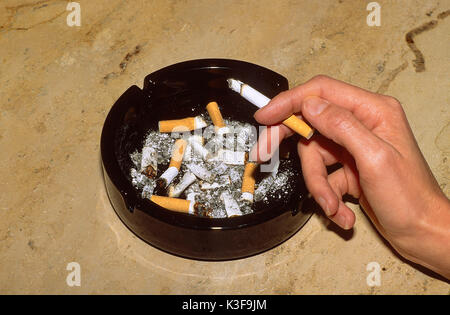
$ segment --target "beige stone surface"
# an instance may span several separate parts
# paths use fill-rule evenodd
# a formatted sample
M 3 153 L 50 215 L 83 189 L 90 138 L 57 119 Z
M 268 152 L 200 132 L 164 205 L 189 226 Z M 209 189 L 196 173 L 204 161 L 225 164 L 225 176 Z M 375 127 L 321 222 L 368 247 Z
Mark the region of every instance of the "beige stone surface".
M 450 195 L 449 175 L 450 130 L 449 83 L 450 19 L 438 14 L 450 9 L 450 0 L 377 1 L 381 4 L 381 27 L 369 27 L 366 23 L 368 1 L 335 0 L 261 1 L 207 0 L 165 1 L 80 0 L 82 18 L 80 27 L 67 27 L 67 1 L 2 0 L 0 8 L 0 293 L 53 293 L 76 294 L 86 293 L 215 294 L 339 294 L 450 294 L 449 284 L 417 269 L 393 253 L 357 206 L 352 205 L 358 219 L 352 233 L 341 233 L 317 213 L 300 232 L 283 244 L 265 253 L 245 259 L 223 262 L 202 262 L 180 258 L 161 252 L 138 239 L 122 225 L 109 204 L 100 172 L 99 141 L 103 122 L 114 101 L 132 84 L 141 86 L 145 75 L 167 65 L 184 60 L 208 57 L 234 58 L 261 64 L 285 75 L 294 86 L 319 73 L 330 75 L 370 90 L 393 95 L 402 102 L 421 148 L 446 195 Z M 405 35 L 413 29 L 433 20 L 438 21 L 436 26 L 417 35 L 413 39 L 425 58 L 425 71 L 417 73 L 412 61 L 416 57 L 405 41 Z M 367 263 L 377 261 L 382 268 L 381 286 L 371 288 L 366 283 Z M 70 287 L 66 284 L 67 264 L 74 261 L 81 265 L 81 287 Z

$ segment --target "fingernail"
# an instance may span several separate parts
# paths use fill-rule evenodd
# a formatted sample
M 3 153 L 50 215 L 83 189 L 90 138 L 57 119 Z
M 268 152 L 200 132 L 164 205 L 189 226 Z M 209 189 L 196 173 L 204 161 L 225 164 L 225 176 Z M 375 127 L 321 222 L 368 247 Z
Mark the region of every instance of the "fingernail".
M 319 115 L 329 104 L 327 101 L 322 99 L 318 97 L 307 97 L 303 102 L 304 107 L 303 109 L 313 116 Z
M 336 224 L 337 224 L 342 228 L 345 230 L 346 230 L 350 229 L 350 225 L 346 216 L 342 215 L 338 215 L 333 218 Z

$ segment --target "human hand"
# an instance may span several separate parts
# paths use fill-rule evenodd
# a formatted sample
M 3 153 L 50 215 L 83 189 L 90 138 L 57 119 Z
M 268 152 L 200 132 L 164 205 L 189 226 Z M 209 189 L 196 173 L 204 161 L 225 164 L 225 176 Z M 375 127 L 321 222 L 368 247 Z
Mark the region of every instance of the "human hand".
M 300 114 L 315 128 L 320 132 L 309 140 L 303 139 L 299 142 L 298 149 L 301 160 L 304 179 L 310 192 L 329 218 L 342 228 L 349 229 L 355 225 L 355 214 L 342 200 L 342 196 L 349 194 L 359 199 L 360 204 L 379 231 L 403 256 L 449 277 L 450 273 L 450 203 L 441 190 L 419 149 L 400 103 L 392 97 L 376 94 L 324 76 L 317 76 L 304 84 L 278 95 L 265 107 L 256 112 L 255 119 L 262 124 L 271 126 L 267 130 L 279 134 L 279 141 L 291 135 L 293 131 L 279 123 L 293 114 Z M 268 151 L 273 151 L 280 143 L 272 143 L 266 133 L 261 137 L 253 154 Z M 341 168 L 328 175 L 325 167 L 340 162 Z

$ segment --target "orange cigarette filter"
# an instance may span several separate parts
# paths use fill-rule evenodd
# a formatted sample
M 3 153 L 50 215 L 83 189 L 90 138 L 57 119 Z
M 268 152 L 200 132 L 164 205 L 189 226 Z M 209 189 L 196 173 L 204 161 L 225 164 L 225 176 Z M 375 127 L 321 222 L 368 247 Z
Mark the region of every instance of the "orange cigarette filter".
M 294 131 L 307 139 L 310 139 L 313 134 L 313 129 L 309 126 L 302 120 L 296 116 L 293 115 L 283 121 L 283 124 L 287 126 Z
M 153 202 L 166 209 L 173 211 L 185 213 L 189 213 L 189 212 L 191 201 L 183 199 L 177 198 L 166 197 L 162 196 L 152 195 L 150 199 Z
M 243 176 L 241 192 L 244 193 L 248 193 L 253 194 L 255 190 L 255 177 L 254 177 L 256 169 L 257 169 L 258 165 L 257 163 L 249 162 L 247 163 L 246 163 L 244 172 Z
M 216 102 L 210 102 L 206 107 L 207 110 L 215 127 L 220 128 L 224 127 L 226 126 L 224 122 L 223 118 L 218 105 Z
M 206 127 L 206 122 L 199 116 L 194 117 L 189 117 L 182 119 L 171 120 L 167 120 L 159 121 L 159 132 L 164 133 L 179 132 L 183 132 L 190 131 Z
M 183 139 L 178 139 L 175 143 L 173 149 L 171 159 L 169 166 L 169 168 L 172 167 L 176 167 L 179 171 L 182 162 L 183 160 L 184 153 L 186 149 L 187 145 L 187 141 Z

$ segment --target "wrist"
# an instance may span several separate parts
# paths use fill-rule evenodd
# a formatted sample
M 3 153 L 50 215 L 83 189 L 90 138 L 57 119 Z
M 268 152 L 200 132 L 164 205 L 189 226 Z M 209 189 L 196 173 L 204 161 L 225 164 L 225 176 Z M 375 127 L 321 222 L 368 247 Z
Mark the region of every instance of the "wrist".
M 398 251 L 401 255 L 407 259 L 424 266 L 450 279 L 450 201 L 440 192 L 430 199 L 426 207 L 423 208 L 415 221 L 413 229 L 414 232 L 407 236 L 395 240 L 391 243 Z

